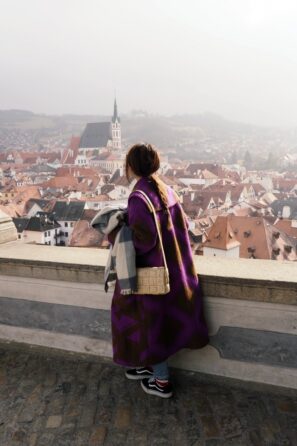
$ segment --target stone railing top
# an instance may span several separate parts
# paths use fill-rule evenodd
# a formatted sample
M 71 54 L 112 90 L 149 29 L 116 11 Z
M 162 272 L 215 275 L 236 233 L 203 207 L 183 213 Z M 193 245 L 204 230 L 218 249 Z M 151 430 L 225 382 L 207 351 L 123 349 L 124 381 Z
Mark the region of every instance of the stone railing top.
M 195 256 L 195 265 L 203 287 L 206 294 L 212 296 L 266 301 L 297 304 L 297 262 L 286 262 L 266 260 L 231 259 L 205 256 Z M 0 246 L 0 274 L 25 276 L 59 280 L 103 283 L 104 268 L 108 255 L 108 250 L 91 248 L 79 248 L 50 246 L 10 242 Z
M 44 245 L 32 244 L 25 244 L 18 242 L 10 242 L 12 243 L 7 243 L 0 246 L 0 260 L 15 260 L 26 261 L 47 262 L 61 264 L 86 265 L 91 266 L 100 266 L 104 267 L 108 256 L 108 250 L 103 249 L 89 248 L 65 247 Z

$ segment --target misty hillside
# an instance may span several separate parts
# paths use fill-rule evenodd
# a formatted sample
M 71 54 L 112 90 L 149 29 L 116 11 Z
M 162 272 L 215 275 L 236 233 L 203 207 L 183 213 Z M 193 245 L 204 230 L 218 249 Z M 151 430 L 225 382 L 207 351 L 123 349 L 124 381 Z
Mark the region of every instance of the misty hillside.
M 176 115 L 168 117 L 157 115 L 151 115 L 145 112 L 131 112 L 133 113 L 121 116 L 123 143 L 128 145 L 141 140 L 151 142 L 161 148 L 186 148 L 199 151 L 199 145 L 208 141 L 212 143 L 245 140 L 249 141 L 256 140 L 265 144 L 271 139 L 286 138 L 296 139 L 296 132 L 287 132 L 271 128 L 250 125 L 227 120 L 216 114 L 208 113 L 189 115 Z M 56 135 L 67 141 L 71 135 L 80 135 L 87 122 L 109 121 L 111 116 L 95 115 L 67 115 L 57 116 L 41 114 L 35 114 L 29 111 L 19 110 L 0 110 L 0 135 L 13 132 L 30 134 L 34 135 L 34 143 L 38 143 L 39 138 Z

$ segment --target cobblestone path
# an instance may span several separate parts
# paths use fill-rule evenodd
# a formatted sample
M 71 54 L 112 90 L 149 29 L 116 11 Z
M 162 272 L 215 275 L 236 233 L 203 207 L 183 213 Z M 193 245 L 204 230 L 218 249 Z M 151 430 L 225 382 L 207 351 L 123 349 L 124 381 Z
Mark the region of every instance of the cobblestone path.
M 241 384 L 236 381 L 174 370 L 172 376 L 175 387 L 175 397 L 167 401 L 144 394 L 139 383 L 126 380 L 121 368 L 107 362 L 92 361 L 56 356 L 47 357 L 43 354 L 0 349 L 0 446 L 7 446 L 135 446 L 222 446 L 297 446 L 297 391 L 280 390 L 266 386 Z

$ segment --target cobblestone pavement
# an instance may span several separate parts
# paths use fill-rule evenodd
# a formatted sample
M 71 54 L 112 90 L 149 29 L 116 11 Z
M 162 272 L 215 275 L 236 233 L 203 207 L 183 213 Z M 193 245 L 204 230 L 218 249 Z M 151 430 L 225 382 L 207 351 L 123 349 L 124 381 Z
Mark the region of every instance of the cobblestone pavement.
M 174 370 L 172 376 L 175 387 L 175 395 L 173 399 L 164 400 L 144 394 L 138 382 L 125 380 L 123 369 L 110 363 L 55 356 L 47 357 L 43 354 L 1 349 L 0 354 L 0 446 L 35 446 L 121 446 L 125 445 L 158 446 L 172 445 L 187 446 L 267 446 L 297 446 L 297 392 L 262 386 L 243 384 L 230 380 Z

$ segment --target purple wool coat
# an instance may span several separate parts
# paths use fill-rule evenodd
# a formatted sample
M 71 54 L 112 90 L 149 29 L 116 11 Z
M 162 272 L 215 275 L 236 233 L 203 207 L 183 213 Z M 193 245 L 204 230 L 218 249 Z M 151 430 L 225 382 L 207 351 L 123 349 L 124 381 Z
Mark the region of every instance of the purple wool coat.
M 136 184 L 128 200 L 128 215 L 129 225 L 133 231 L 133 240 L 136 252 L 136 263 L 137 267 L 158 266 L 163 266 L 163 260 L 153 216 L 150 212 L 143 196 L 135 190 L 141 189 L 148 195 L 155 207 L 160 224 L 165 252 L 170 278 L 170 292 L 165 295 L 121 295 L 118 283 L 116 285 L 112 301 L 111 314 L 113 350 L 113 358 L 115 362 L 121 365 L 134 367 L 152 365 L 162 362 L 182 348 L 200 349 L 209 343 L 208 331 L 203 312 L 203 302 L 197 274 L 194 267 L 193 258 L 188 235 L 187 224 L 183 211 L 172 190 L 168 186 L 168 195 L 170 218 L 163 209 L 159 198 L 149 178 L 142 177 Z

